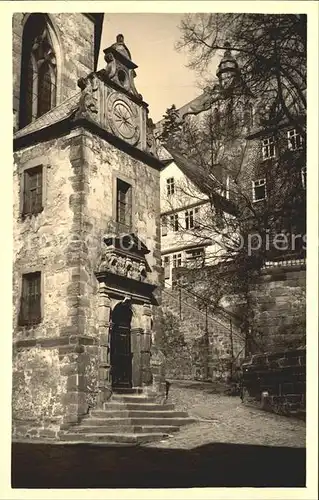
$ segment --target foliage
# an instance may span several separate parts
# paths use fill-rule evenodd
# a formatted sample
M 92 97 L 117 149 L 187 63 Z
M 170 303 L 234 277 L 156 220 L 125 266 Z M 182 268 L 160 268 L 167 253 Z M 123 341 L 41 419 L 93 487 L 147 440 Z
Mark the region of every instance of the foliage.
M 261 14 L 234 13 L 230 14 L 190 14 L 185 16 L 181 24 L 181 38 L 177 45 L 179 49 L 186 49 L 190 57 L 190 67 L 197 70 L 201 70 L 204 74 L 212 58 L 220 51 L 227 47 L 236 52 L 236 58 L 242 70 L 241 74 L 246 88 L 253 95 L 261 100 L 275 118 L 284 116 L 298 128 L 301 132 L 305 131 L 306 96 L 305 98 L 306 80 L 307 36 L 307 20 L 306 15 L 294 14 Z
M 161 140 L 176 161 L 186 157 L 190 174 L 175 187 L 176 199 L 187 197 L 199 202 L 206 201 L 205 209 L 201 209 L 193 228 L 178 227 L 180 235 L 187 233 L 199 243 L 215 242 L 215 252 L 201 266 L 211 266 L 213 272 L 204 274 L 203 293 L 210 307 L 216 307 L 225 292 L 239 295 L 245 306 L 241 325 L 247 336 L 247 344 L 258 343 L 251 329 L 253 315 L 250 290 L 265 261 L 290 257 L 289 253 L 304 256 L 301 236 L 293 249 L 289 239 L 287 252 L 272 246 L 274 235 L 281 233 L 290 237 L 294 234 L 305 235 L 305 214 L 306 204 L 305 191 L 301 185 L 301 167 L 306 165 L 305 93 L 306 83 L 306 17 L 299 15 L 211 14 L 186 15 L 181 26 L 182 37 L 178 47 L 188 49 L 191 59 L 190 66 L 204 72 L 212 58 L 222 48 L 231 58 L 230 49 L 234 50 L 240 71 L 239 75 L 227 89 L 220 83 L 213 83 L 206 89 L 200 106 L 178 118 L 175 105 L 168 108 L 162 124 Z M 276 149 L 276 158 L 263 161 L 258 155 L 263 132 L 273 135 Z M 267 196 L 261 203 L 254 203 L 251 195 L 252 179 L 266 178 Z M 301 134 L 303 147 L 296 152 L 287 148 L 287 126 L 295 128 Z M 248 248 L 258 242 L 261 237 L 261 243 L 251 253 Z M 260 135 L 257 139 L 250 135 L 257 130 Z M 170 198 L 171 210 L 177 209 Z M 252 117 L 251 105 L 255 111 Z
M 166 376 L 169 378 L 183 379 L 184 378 L 192 378 L 192 358 L 191 347 L 186 343 L 183 335 L 180 330 L 180 323 L 178 318 L 174 314 L 167 310 L 165 310 L 162 317 L 162 334 L 161 349 L 166 358 Z

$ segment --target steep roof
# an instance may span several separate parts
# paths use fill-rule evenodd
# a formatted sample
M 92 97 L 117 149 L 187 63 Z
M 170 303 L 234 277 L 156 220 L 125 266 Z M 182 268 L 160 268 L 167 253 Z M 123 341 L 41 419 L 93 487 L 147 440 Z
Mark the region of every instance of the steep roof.
M 236 214 L 236 207 L 233 202 L 220 195 L 216 190 L 216 182 L 202 166 L 196 164 L 175 150 L 171 148 L 166 147 L 174 162 L 177 166 L 192 183 L 204 194 L 212 198 L 216 207 L 221 209 L 226 212 L 232 214 Z
M 52 109 L 24 127 L 18 130 L 14 135 L 14 139 L 20 138 L 45 128 L 54 124 L 60 122 L 69 117 L 75 112 L 79 105 L 79 101 L 81 93 L 80 91 L 73 96 L 62 103 L 58 106 Z

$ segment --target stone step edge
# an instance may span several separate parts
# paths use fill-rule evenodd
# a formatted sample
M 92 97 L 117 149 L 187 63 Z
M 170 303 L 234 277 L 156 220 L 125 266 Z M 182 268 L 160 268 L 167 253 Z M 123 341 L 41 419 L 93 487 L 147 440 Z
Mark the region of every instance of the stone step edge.
M 164 433 L 162 434 L 171 433 L 175 433 L 179 431 L 181 427 L 178 425 L 154 425 L 156 426 L 148 425 L 132 425 L 122 426 L 118 428 L 114 428 L 114 433 L 109 426 L 96 426 L 92 425 L 92 426 L 83 427 L 79 426 L 71 431 L 70 434 L 75 434 L 84 435 L 95 434 L 102 435 L 100 434 L 117 435 L 120 433 L 124 435 L 129 435 L 131 434 L 138 435 L 142 433 L 153 434 Z
M 84 417 L 83 416 L 83 420 L 90 418 L 121 418 L 121 414 L 124 418 L 171 418 L 188 418 L 188 414 L 187 412 L 172 410 L 163 411 L 149 410 L 122 410 L 94 410 L 94 414 L 92 410 L 92 412 Z M 115 415 L 116 415 L 112 417 L 109 415 Z
M 111 424 L 111 423 L 117 425 L 123 424 L 132 425 L 140 425 L 134 421 L 141 421 L 142 423 L 148 421 L 159 421 L 164 422 L 165 420 L 169 421 L 171 420 L 178 423 L 191 422 L 195 421 L 195 419 L 191 417 L 173 417 L 155 418 L 157 417 L 151 418 L 147 417 L 125 418 L 120 417 L 118 418 L 95 418 L 82 420 L 81 424 L 88 423 L 92 421 L 97 421 L 106 425 Z M 153 423 L 149 425 L 161 425 L 160 423 L 158 424 Z M 170 425 L 168 423 L 162 425 Z
M 155 406 L 159 408 L 175 407 L 174 403 L 169 403 L 165 404 L 161 403 L 158 403 L 154 401 L 147 401 L 143 402 L 139 401 L 132 401 L 134 402 L 129 401 L 111 400 L 108 402 L 103 404 L 104 408 L 100 408 L 102 409 L 111 407 L 113 405 L 124 407 L 132 405 L 138 406 L 142 408 L 146 406 L 146 407 L 151 406 Z
M 94 442 L 90 443 L 90 442 L 79 439 L 78 441 L 72 441 L 62 440 L 58 437 L 59 438 L 41 438 L 33 437 L 31 438 L 16 438 L 12 440 L 12 444 L 50 444 L 63 446 L 68 445 L 76 445 L 81 444 L 98 446 L 121 447 L 136 446 L 140 443 L 136 442 L 118 442 L 114 441 L 104 442 Z M 81 437 L 81 434 L 78 435 Z
M 76 433 L 70 433 L 59 434 L 59 439 L 66 443 L 68 437 L 71 443 L 73 441 L 82 442 L 89 442 L 89 440 L 95 438 L 101 441 L 103 439 L 108 439 L 110 440 L 105 442 L 127 443 L 138 443 L 138 439 L 145 440 L 153 441 L 170 437 L 172 436 L 168 433 L 129 433 L 125 434 L 121 433 L 88 433 L 83 435 Z M 119 441 L 114 441 L 114 439 L 119 439 Z M 91 442 L 95 444 L 95 440 Z M 126 441 L 127 438 L 130 441 Z M 82 439 L 78 438 L 82 437 Z

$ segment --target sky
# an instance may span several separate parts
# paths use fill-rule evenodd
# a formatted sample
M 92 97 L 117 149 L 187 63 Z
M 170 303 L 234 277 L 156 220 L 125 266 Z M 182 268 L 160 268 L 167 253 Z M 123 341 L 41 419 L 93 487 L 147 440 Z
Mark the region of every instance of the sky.
M 150 116 L 154 122 L 160 121 L 167 108 L 175 104 L 177 109 L 202 93 L 197 84 L 198 78 L 195 72 L 185 67 L 188 61 L 187 53 L 180 53 L 175 50 L 174 45 L 181 35 L 178 26 L 184 14 L 143 14 L 105 14 L 101 42 L 101 50 L 98 65 L 98 70 L 105 66 L 103 50 L 115 42 L 117 34 L 124 34 L 124 41 L 131 53 L 133 62 L 137 64 L 135 83 L 137 90 L 149 105 Z

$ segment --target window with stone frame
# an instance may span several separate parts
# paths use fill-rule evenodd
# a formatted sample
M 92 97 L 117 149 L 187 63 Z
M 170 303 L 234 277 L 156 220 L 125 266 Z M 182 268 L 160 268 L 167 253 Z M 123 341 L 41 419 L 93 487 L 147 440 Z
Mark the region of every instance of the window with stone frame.
M 170 216 L 170 225 L 174 233 L 179 231 L 179 217 L 177 213 Z
M 116 190 L 116 222 L 127 227 L 131 227 L 132 223 L 132 186 L 126 182 L 120 179 L 117 179 Z
M 43 209 L 43 169 L 42 165 L 31 168 L 24 171 L 23 176 L 24 176 L 23 183 L 23 201 L 22 214 L 23 216 L 36 214 L 40 213 Z
M 303 145 L 303 141 L 302 136 L 298 133 L 296 129 L 292 129 L 287 132 L 288 142 L 288 149 L 292 151 L 296 151 L 297 150 L 302 149 Z
M 262 201 L 260 200 L 265 200 L 267 196 L 266 183 L 266 179 L 264 178 L 252 182 L 252 192 L 253 202 Z
M 20 85 L 20 115 L 19 124 L 20 128 L 24 127 L 56 106 L 57 82 L 57 75 L 56 58 L 47 21 L 45 15 L 39 13 L 30 15 L 24 28 L 22 44 L 21 78 Z
M 41 312 L 41 272 L 32 272 L 34 273 L 22 274 L 22 287 L 20 303 L 19 321 L 19 325 L 24 326 L 31 326 L 40 323 L 42 315 Z
M 175 193 L 175 184 L 174 179 L 173 177 L 166 179 L 167 195 L 171 195 Z
M 275 140 L 273 136 L 272 136 L 262 140 L 262 156 L 264 160 L 272 158 L 274 158 L 276 155 Z

